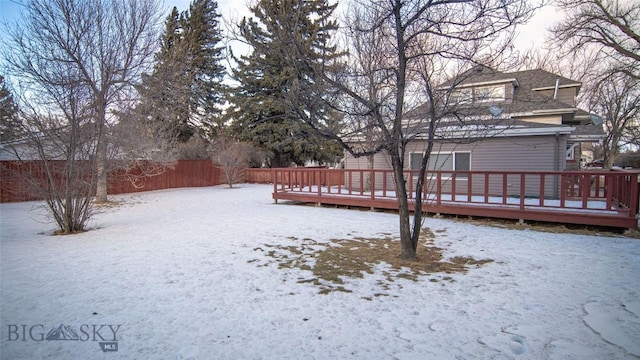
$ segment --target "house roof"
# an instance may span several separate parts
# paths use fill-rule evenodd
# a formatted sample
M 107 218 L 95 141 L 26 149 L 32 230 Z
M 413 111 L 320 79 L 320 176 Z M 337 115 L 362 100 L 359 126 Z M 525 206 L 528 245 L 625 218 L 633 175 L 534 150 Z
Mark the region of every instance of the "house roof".
M 600 126 L 592 125 L 578 125 L 589 121 L 590 113 L 555 98 L 548 96 L 549 92 L 539 90 L 554 90 L 557 84 L 558 88 L 573 87 L 579 89 L 582 83 L 549 72 L 542 69 L 527 70 L 507 73 L 482 66 L 478 66 L 440 85 L 437 89 L 445 91 L 494 84 L 502 84 L 511 83 L 514 87 L 505 92 L 505 98 L 491 101 L 455 104 L 449 104 L 446 109 L 442 107 L 444 114 L 449 114 L 463 122 L 469 121 L 463 119 L 479 119 L 486 123 L 488 119 L 496 118 L 509 119 L 512 127 L 519 131 L 503 131 L 504 134 L 524 134 L 561 133 L 569 132 L 576 135 L 571 137 L 578 141 L 598 141 L 604 134 Z M 540 124 L 535 122 L 549 116 L 561 116 L 564 121 L 572 121 L 564 125 Z M 425 115 L 425 108 L 430 105 L 426 103 L 407 114 L 407 118 L 414 121 Z M 490 115 L 498 109 L 499 115 Z M 523 131 L 526 127 L 531 131 Z
M 446 89 L 453 86 L 460 87 L 479 85 L 493 83 L 513 82 L 517 87 L 521 87 L 529 90 L 534 89 L 549 89 L 554 88 L 558 79 L 560 87 L 575 86 L 581 86 L 580 82 L 573 80 L 554 74 L 542 69 L 526 70 L 506 73 L 483 66 L 477 66 L 445 82 L 437 87 L 439 89 Z
M 570 126 L 553 124 L 535 123 L 521 120 L 502 118 L 463 120 L 449 118 L 440 120 L 436 125 L 435 134 L 435 139 L 444 139 L 448 140 L 463 139 L 474 139 L 494 137 L 502 137 L 552 135 L 569 135 L 577 128 Z M 416 139 L 427 139 L 429 127 L 429 122 L 421 122 L 419 123 L 409 124 L 404 128 L 407 135 Z
M 503 108 L 503 112 L 522 115 L 536 115 L 535 112 L 556 110 L 560 113 L 577 112 L 577 108 L 571 105 L 545 95 L 537 90 L 554 89 L 557 81 L 559 87 L 580 87 L 581 83 L 549 72 L 542 69 L 529 70 L 506 73 L 483 66 L 477 66 L 446 82 L 436 88 L 444 90 L 454 87 L 461 88 L 510 82 L 514 85 L 513 92 L 513 98 L 494 102 Z M 477 104 L 471 104 L 466 107 L 477 107 Z
M 532 70 L 528 70 L 509 73 L 512 76 L 516 77 L 519 81 L 521 87 L 531 90 L 536 89 L 554 89 L 557 80 L 560 88 L 564 87 L 575 86 L 580 87 L 581 83 L 577 81 L 573 80 L 554 74 L 542 69 L 536 69 Z
M 570 134 L 569 140 L 577 142 L 593 142 L 601 140 L 604 136 L 604 132 L 601 126 L 593 124 L 583 125 L 575 126 L 575 130 Z

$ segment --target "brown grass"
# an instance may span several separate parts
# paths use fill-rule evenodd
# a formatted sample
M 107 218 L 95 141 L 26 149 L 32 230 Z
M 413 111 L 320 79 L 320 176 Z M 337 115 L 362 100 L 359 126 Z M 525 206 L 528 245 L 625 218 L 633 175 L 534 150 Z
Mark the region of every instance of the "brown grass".
M 383 290 L 389 290 L 389 284 L 401 279 L 416 281 L 424 280 L 431 274 L 442 273 L 446 274 L 459 273 L 464 273 L 470 269 L 494 261 L 489 259 L 479 260 L 469 257 L 455 257 L 448 259 L 443 258 L 443 249 L 434 246 L 435 234 L 429 230 L 424 230 L 421 234 L 421 238 L 417 252 L 418 260 L 414 262 L 401 259 L 398 255 L 400 251 L 400 241 L 387 234 L 381 234 L 381 238 L 367 238 L 357 237 L 349 240 L 335 239 L 329 244 L 320 244 L 311 239 L 300 239 L 289 237 L 298 244 L 289 246 L 265 245 L 267 256 L 273 259 L 279 268 L 296 268 L 309 271 L 314 275 L 310 278 L 299 279 L 298 283 L 312 283 L 318 286 L 322 295 L 335 291 L 351 292 L 345 285 L 344 278 L 361 278 L 366 274 L 373 274 L 375 266 L 384 263 L 389 266 L 382 272 L 386 280 L 379 284 Z M 453 281 L 451 277 L 445 276 L 441 280 Z M 431 277 L 429 281 L 439 281 L 437 277 Z M 261 248 L 255 248 L 256 251 L 266 251 Z M 445 233 L 444 229 L 435 233 Z M 376 296 L 386 295 L 382 293 Z

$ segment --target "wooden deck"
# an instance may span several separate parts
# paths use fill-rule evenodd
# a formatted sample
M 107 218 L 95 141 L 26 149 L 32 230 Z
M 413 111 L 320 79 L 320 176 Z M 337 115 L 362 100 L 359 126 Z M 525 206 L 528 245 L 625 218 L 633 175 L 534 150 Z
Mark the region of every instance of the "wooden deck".
M 424 189 L 423 211 L 427 213 L 513 219 L 523 221 L 536 221 L 627 228 L 638 228 L 638 173 L 625 171 L 540 172 L 469 171 L 465 172 L 436 171 L 428 174 Z M 273 198 L 276 202 L 280 200 L 381 209 L 398 209 L 392 170 L 361 170 L 282 168 L 272 170 Z M 406 171 L 405 177 L 409 190 L 414 188 L 417 172 Z M 409 193 L 410 205 L 413 211 L 414 193 Z

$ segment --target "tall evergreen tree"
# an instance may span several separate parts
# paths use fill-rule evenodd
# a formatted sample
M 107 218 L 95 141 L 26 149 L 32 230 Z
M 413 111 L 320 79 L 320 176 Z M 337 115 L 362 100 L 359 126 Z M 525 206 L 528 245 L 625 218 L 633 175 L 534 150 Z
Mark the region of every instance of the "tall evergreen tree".
M 149 127 L 158 131 L 163 132 L 165 137 L 174 138 L 180 142 L 186 142 L 193 135 L 194 131 L 190 123 L 189 104 L 190 82 L 188 64 L 185 60 L 188 56 L 188 50 L 183 39 L 184 30 L 182 26 L 181 16 L 175 6 L 165 21 L 165 30 L 161 42 L 160 49 L 155 56 L 155 65 L 152 74 L 142 74 L 142 84 L 137 88 L 142 98 L 136 112 L 141 115 L 142 120 L 149 122 Z
M 2 142 L 12 140 L 20 137 L 21 129 L 17 116 L 18 108 L 11 93 L 5 83 L 4 77 L 0 74 L 0 141 Z
M 298 59 L 295 54 L 305 53 L 307 63 L 326 57 L 326 53 L 335 52 L 335 48 L 327 46 L 331 32 L 337 28 L 337 24 L 329 19 L 337 5 L 330 5 L 324 0 L 301 1 L 297 0 L 260 0 L 250 9 L 255 17 L 243 19 L 239 25 L 240 37 L 253 48 L 252 54 L 235 59 L 238 64 L 233 76 L 239 84 L 229 96 L 229 101 L 232 105 L 229 114 L 233 121 L 232 126 L 242 140 L 249 141 L 264 149 L 270 161 L 270 166 L 278 167 L 293 164 L 303 165 L 307 161 L 330 162 L 342 153 L 337 143 L 322 138 L 309 123 L 302 122 L 300 117 L 312 117 L 325 122 L 332 118 L 328 109 L 321 100 L 323 96 L 320 84 L 305 86 L 311 82 L 303 80 L 310 76 L 303 66 L 303 59 Z
M 160 49 L 156 55 L 156 64 L 152 73 L 144 76 L 143 81 L 139 89 L 142 101 L 138 109 L 144 120 L 153 122 L 152 128 L 162 130 L 182 143 L 187 142 L 195 132 L 211 134 L 219 123 L 224 87 L 222 83 L 226 68 L 222 65 L 224 47 L 219 46 L 222 40 L 219 20 L 220 16 L 217 12 L 217 2 L 210 0 L 196 0 L 190 5 L 190 10 L 181 13 L 174 7 L 165 22 L 165 28 Z
M 217 134 L 222 126 L 221 115 L 221 106 L 225 101 L 224 96 L 225 86 L 223 82 L 226 72 L 226 68 L 222 62 L 224 58 L 224 48 L 221 44 L 223 39 L 220 27 L 220 15 L 217 11 L 218 5 L 216 1 L 208 0 L 194 0 L 190 6 L 189 11 L 182 19 L 185 39 L 188 49 L 190 67 L 191 87 L 191 111 L 203 127 L 204 131 L 211 135 Z

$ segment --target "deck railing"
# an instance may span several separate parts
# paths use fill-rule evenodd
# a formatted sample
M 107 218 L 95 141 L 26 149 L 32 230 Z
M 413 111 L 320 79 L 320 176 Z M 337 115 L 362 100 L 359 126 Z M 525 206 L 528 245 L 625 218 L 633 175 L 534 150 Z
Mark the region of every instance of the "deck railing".
M 636 215 L 638 211 L 638 173 L 625 171 L 522 172 L 512 171 L 433 171 L 426 174 L 423 191 L 424 209 L 430 212 L 449 212 L 464 215 L 482 215 L 532 220 L 570 222 L 629 227 L 637 227 Z M 395 183 L 392 170 L 369 169 L 363 170 L 285 168 L 272 170 L 275 200 L 286 199 L 320 203 L 387 208 L 397 208 Z M 407 195 L 411 201 L 415 198 L 415 188 L 418 176 L 418 171 L 404 171 L 404 179 L 409 190 Z M 575 220 L 570 220 L 570 214 L 574 215 Z M 600 217 L 599 221 L 589 217 Z M 555 215 L 548 211 L 556 211 Z

